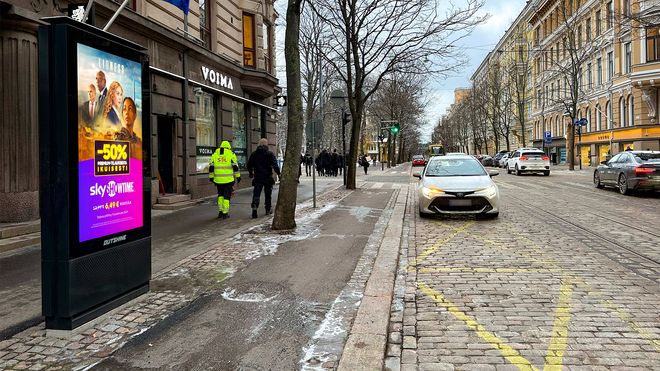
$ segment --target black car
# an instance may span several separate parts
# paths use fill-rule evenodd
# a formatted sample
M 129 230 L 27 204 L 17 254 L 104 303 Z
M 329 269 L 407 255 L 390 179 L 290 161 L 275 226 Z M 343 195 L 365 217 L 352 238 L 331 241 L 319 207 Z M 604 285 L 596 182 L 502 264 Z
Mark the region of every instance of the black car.
M 494 166 L 499 167 L 499 162 L 503 155 L 507 154 L 509 152 L 505 150 L 501 150 L 503 151 L 499 151 L 493 158 L 493 164 L 489 166 Z
M 618 188 L 621 194 L 629 194 L 638 190 L 649 190 L 660 191 L 660 151 L 626 151 L 616 155 L 608 161 L 603 161 L 597 168 L 594 173 L 593 178 L 594 185 L 598 188 L 602 188 L 606 186 L 610 186 Z
M 488 155 L 484 155 L 480 160 L 483 166 L 493 166 L 494 162 L 492 157 Z

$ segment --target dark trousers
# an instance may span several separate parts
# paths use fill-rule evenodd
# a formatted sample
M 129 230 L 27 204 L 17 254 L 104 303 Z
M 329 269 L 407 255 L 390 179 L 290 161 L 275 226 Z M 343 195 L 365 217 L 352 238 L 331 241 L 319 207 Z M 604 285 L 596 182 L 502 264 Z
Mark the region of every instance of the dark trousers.
M 368 166 L 364 166 L 364 170 L 365 176 L 367 174 L 368 170 Z
M 271 210 L 271 202 L 273 186 L 271 183 L 266 184 L 259 182 L 254 182 L 253 186 L 254 186 L 253 190 L 252 207 L 253 210 L 257 210 L 260 202 L 260 198 L 262 190 L 264 191 L 265 199 L 264 205 L 266 210 Z
M 306 164 L 305 166 L 306 176 L 310 176 L 312 175 L 311 172 L 313 171 L 312 166 L 311 164 Z
M 222 184 L 216 184 L 218 195 L 219 197 L 223 197 L 225 199 L 230 200 L 233 189 L 234 182 L 230 183 Z

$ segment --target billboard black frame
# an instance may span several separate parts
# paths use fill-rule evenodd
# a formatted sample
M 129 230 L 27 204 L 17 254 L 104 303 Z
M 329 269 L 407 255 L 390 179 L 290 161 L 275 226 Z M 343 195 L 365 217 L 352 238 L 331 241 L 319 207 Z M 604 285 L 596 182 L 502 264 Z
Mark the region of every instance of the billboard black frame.
M 48 24 L 39 27 L 39 101 L 40 153 L 40 202 L 42 233 L 42 307 L 47 329 L 71 330 L 136 297 L 148 292 L 151 273 L 151 200 L 150 138 L 151 117 L 149 59 L 144 47 L 68 17 L 43 18 Z M 78 82 L 77 47 L 78 43 L 142 64 L 142 198 L 143 219 L 141 227 L 81 242 L 79 233 L 78 114 L 77 86 Z

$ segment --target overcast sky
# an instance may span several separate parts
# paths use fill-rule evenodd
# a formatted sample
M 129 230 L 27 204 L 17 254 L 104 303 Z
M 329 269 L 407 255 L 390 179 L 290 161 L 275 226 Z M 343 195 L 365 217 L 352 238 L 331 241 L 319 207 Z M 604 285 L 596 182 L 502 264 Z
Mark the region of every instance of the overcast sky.
M 471 35 L 461 40 L 461 47 L 468 57 L 468 65 L 460 69 L 460 73 L 447 79 L 429 84 L 429 91 L 430 103 L 426 113 L 426 119 L 428 126 L 423 129 L 422 141 L 429 141 L 433 127 L 453 102 L 453 92 L 456 87 L 470 87 L 470 77 L 486 56 L 494 47 L 525 5 L 526 0 L 485 0 L 485 5 L 481 12 L 489 14 L 490 18 L 483 24 L 474 29 Z M 277 36 L 278 75 L 280 86 L 285 87 L 286 83 L 284 58 L 283 54 L 284 38 L 284 27 L 286 12 L 286 1 L 282 0 L 275 3 L 281 18 L 278 22 Z

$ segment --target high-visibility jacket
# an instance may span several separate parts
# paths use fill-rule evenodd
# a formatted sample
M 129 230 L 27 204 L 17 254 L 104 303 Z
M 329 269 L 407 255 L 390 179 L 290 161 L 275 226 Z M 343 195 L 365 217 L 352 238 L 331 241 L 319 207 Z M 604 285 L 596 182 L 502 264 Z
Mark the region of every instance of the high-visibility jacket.
M 238 171 L 238 166 L 234 159 L 235 156 L 231 150 L 226 148 L 221 147 L 216 150 L 212 156 L 210 162 L 210 166 L 213 170 L 209 172 L 209 178 L 213 179 L 213 182 L 217 184 L 227 184 L 235 181 L 235 172 Z

